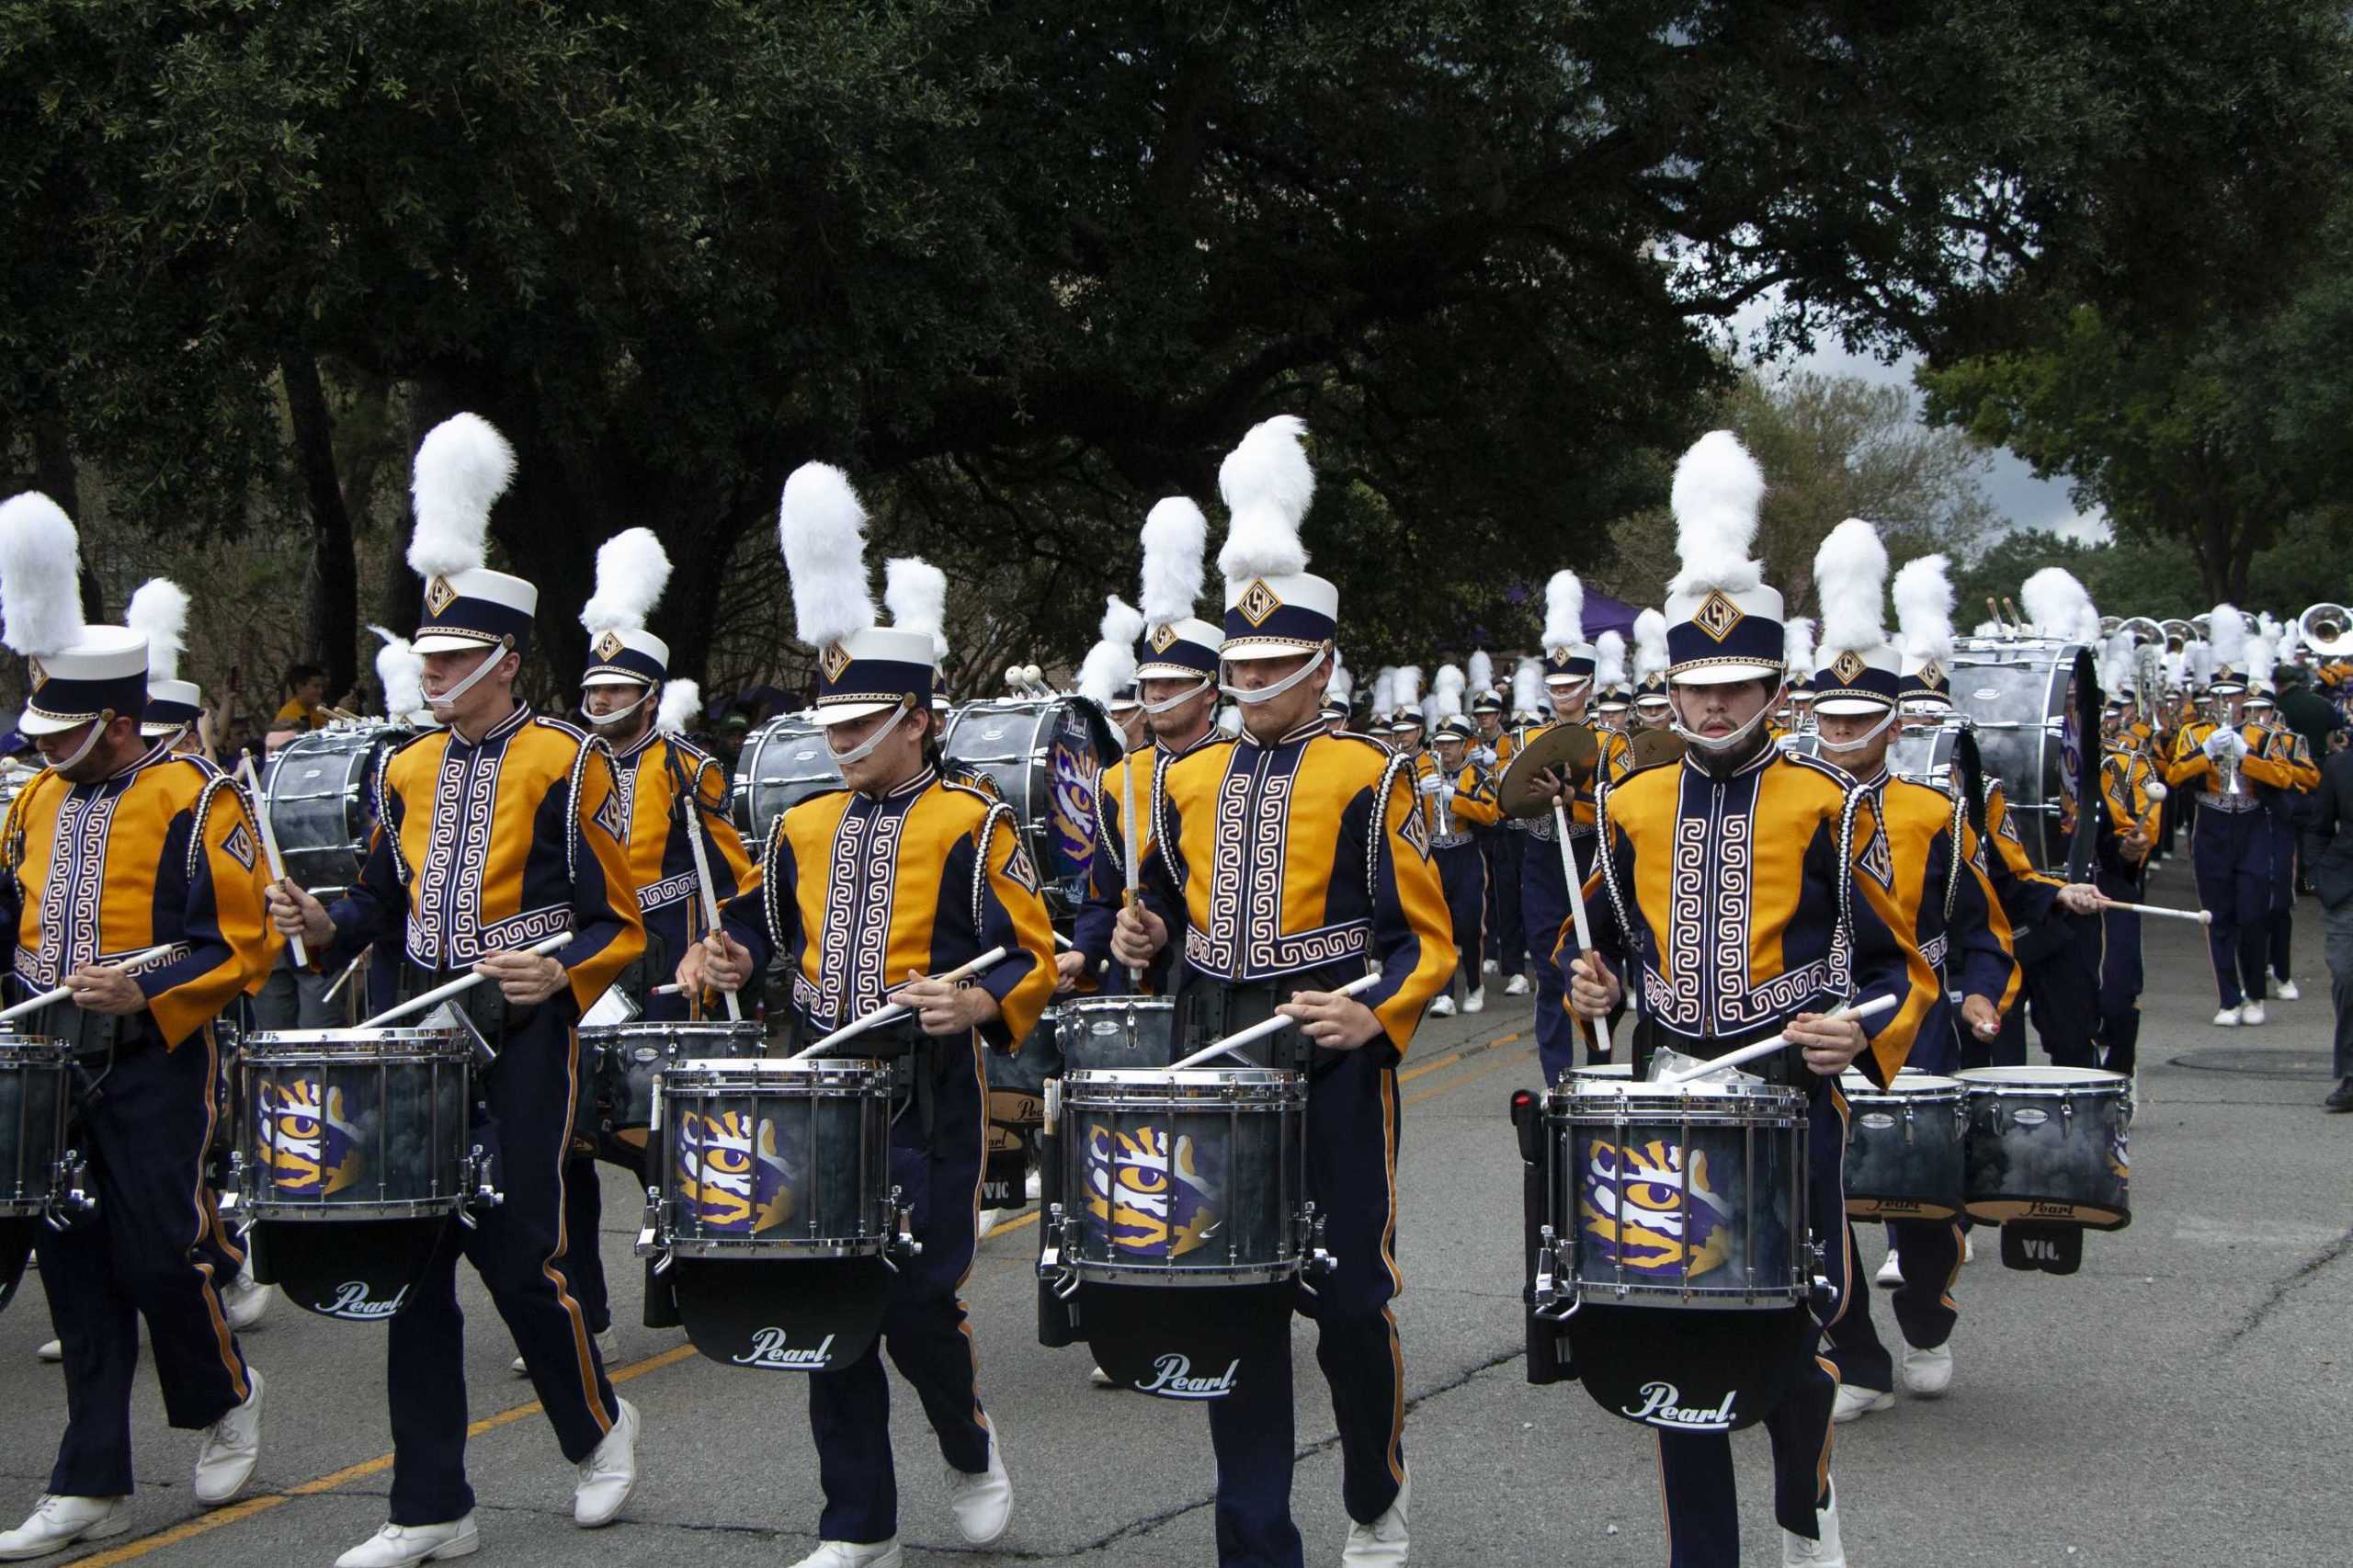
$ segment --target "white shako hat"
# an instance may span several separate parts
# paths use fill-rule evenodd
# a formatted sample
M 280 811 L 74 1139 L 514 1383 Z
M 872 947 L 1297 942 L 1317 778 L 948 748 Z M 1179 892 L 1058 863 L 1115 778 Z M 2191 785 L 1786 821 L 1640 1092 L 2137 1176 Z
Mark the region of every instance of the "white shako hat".
M 1188 497 L 1172 495 L 1154 504 L 1142 529 L 1142 560 L 1140 586 L 1140 612 L 1142 625 L 1134 643 L 1136 678 L 1216 679 L 1223 634 L 1222 628 L 1199 617 L 1196 608 L 1205 583 L 1204 566 L 1208 525 L 1201 509 Z
M 1627 677 L 1627 648 L 1623 635 L 1614 631 L 1605 631 L 1596 640 L 1595 705 L 1602 712 L 1621 712 L 1631 707 L 1632 694 Z
M 1949 676 L 1956 635 L 1951 617 L 1955 602 L 1947 557 L 1932 553 L 1909 562 L 1894 574 L 1892 591 L 1904 653 L 1899 669 L 1899 699 L 1906 709 L 1933 713 L 1951 708 Z
M 646 620 L 661 598 L 673 569 L 660 540 L 646 527 L 628 528 L 608 540 L 597 551 L 595 592 L 579 617 L 591 641 L 581 686 L 613 685 L 656 687 L 667 677 L 667 642 L 645 631 Z
M 184 651 L 189 599 L 185 591 L 168 579 L 160 577 L 150 580 L 133 593 L 124 611 L 127 627 L 145 638 L 148 650 L 148 676 L 142 734 L 151 740 L 178 732 L 198 722 L 203 706 L 200 689 L 195 683 L 177 678 L 179 660 Z
M 1121 706 L 1120 694 L 1128 692 L 1127 708 L 1136 705 L 1133 691 L 1137 669 L 1137 641 L 1145 621 L 1141 612 L 1115 596 L 1107 596 L 1106 609 L 1098 627 L 1098 640 L 1084 657 L 1074 683 L 1077 693 L 1102 707 L 1107 713 Z
M 1574 572 L 1564 569 L 1555 572 L 1547 582 L 1543 639 L 1543 678 L 1546 686 L 1570 687 L 1595 676 L 1597 650 L 1586 637 L 1583 624 L 1584 587 Z
M 1299 530 L 1313 497 L 1315 478 L 1302 444 L 1307 426 L 1295 415 L 1277 415 L 1253 427 L 1220 466 L 1220 490 L 1230 515 L 1228 533 L 1217 562 L 1224 580 L 1224 613 L 1220 653 L 1223 660 L 1238 662 L 1287 658 L 1318 652 L 1336 645 L 1338 600 L 1336 585 L 1304 571 L 1308 559 Z
M 1401 734 L 1427 728 L 1427 717 L 1423 709 L 1423 670 L 1418 665 L 1399 665 L 1393 670 L 1391 695 L 1392 710 L 1388 728 L 1392 733 Z
M 1760 564 L 1750 557 L 1766 486 L 1760 468 L 1731 431 L 1718 430 L 1704 436 L 1678 460 L 1671 493 L 1680 570 L 1671 582 L 1665 605 L 1670 682 L 1683 684 L 1722 684 L 1755 679 L 1780 680 L 1785 675 L 1783 602 L 1779 592 L 1762 584 Z
M 2210 672 L 2202 684 L 2205 694 L 2214 696 L 2236 695 L 2247 689 L 2246 653 L 2249 633 L 2245 617 L 2235 607 L 2226 603 L 2217 606 L 2210 615 Z
M 779 509 L 779 537 L 790 583 L 798 636 L 817 651 L 818 687 L 813 717 L 826 727 L 895 709 L 930 706 L 938 642 L 935 628 L 878 627 L 863 555 L 866 512 L 844 472 L 830 465 L 813 462 L 797 469 L 784 485 Z
M 91 722 L 143 716 L 147 700 L 148 651 L 145 637 L 127 627 L 85 624 L 80 594 L 77 532 L 63 510 L 46 494 L 28 491 L 0 506 L 0 641 L 26 657 L 30 695 L 17 727 L 27 737 L 63 733 Z
M 1668 663 L 1665 616 L 1657 608 L 1643 608 L 1635 619 L 1632 671 L 1636 708 L 1654 710 L 1666 706 L 1665 674 Z
M 412 494 L 415 528 L 407 553 L 408 565 L 424 580 L 423 613 L 412 647 L 419 654 L 476 651 L 496 646 L 519 653 L 529 648 L 539 591 L 527 580 L 484 567 L 490 508 L 512 482 L 516 456 L 504 437 L 483 417 L 463 412 L 435 426 L 421 442 L 413 464 Z
M 1822 616 L 1812 676 L 1815 713 L 1835 716 L 1859 716 L 1884 712 L 1898 703 L 1900 657 L 1887 640 L 1882 611 L 1889 558 L 1874 527 L 1862 519 L 1847 518 L 1832 529 L 1818 549 L 1813 567 Z

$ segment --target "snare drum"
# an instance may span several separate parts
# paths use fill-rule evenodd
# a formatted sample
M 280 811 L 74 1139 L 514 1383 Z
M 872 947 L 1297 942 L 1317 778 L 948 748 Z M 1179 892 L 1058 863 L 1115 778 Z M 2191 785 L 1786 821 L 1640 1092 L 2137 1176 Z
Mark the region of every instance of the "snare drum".
M 1175 1002 L 1164 997 L 1112 996 L 1078 998 L 1063 1003 L 1056 1013 L 1054 1033 L 1062 1065 L 1068 1070 L 1112 1072 L 1125 1070 L 1164 1068 L 1175 1061 Z
M 434 1217 L 456 1212 L 470 1196 L 472 1041 L 458 1028 L 383 1028 L 261 1031 L 246 1037 L 239 1058 L 237 1099 L 251 1140 L 242 1167 L 240 1206 L 256 1222 L 299 1221 L 350 1221 Z
M 1062 1148 L 1061 1257 L 1081 1282 L 1133 1286 L 1227 1287 L 1286 1282 L 1319 1258 L 1320 1222 L 1304 1195 L 1304 1074 L 1285 1070 L 1237 1067 L 1165 1072 L 1090 1070 L 1066 1071 L 1049 1107 Z
M 1964 1086 L 1958 1079 L 1904 1071 L 1888 1089 L 1878 1088 L 1861 1073 L 1848 1070 L 1839 1082 L 1849 1105 L 1844 1184 L 1847 1214 L 1889 1219 L 1946 1220 L 1960 1215 L 1964 1199 L 1963 1132 L 1967 1122 Z
M 2130 1224 L 2129 1129 L 2132 1109 L 2131 1080 L 2122 1074 L 2097 1070 L 2025 1065 L 1965 1070 L 1957 1075 L 1966 1090 L 1966 1208 L 1972 1217 L 1986 1221 L 2033 1221 L 2113 1231 Z
M 758 1058 L 764 1051 L 763 1027 L 756 1021 L 636 1022 L 579 1029 L 583 1058 L 591 1064 L 597 1111 L 605 1130 L 635 1147 L 644 1148 L 652 1122 L 655 1078 L 668 1067 L 691 1060 L 731 1060 Z
M 662 1141 L 662 1172 L 653 1197 L 655 1244 L 678 1257 L 815 1260 L 881 1256 L 898 1240 L 890 1163 L 891 1110 L 897 1074 L 890 1062 L 871 1059 L 824 1058 L 802 1061 L 687 1061 L 666 1066 L 656 1081 L 653 1112 Z
M 48 1211 L 58 1192 L 66 1149 L 72 1058 L 63 1043 L 43 1037 L 0 1032 L 0 1218 L 37 1216 Z
M 1662 1085 L 1602 1074 L 1570 1075 L 1545 1095 L 1549 1239 L 1540 1261 L 1539 1306 L 1566 1298 L 1614 1305 L 1782 1311 L 1808 1301 L 1813 1274 L 1807 1228 L 1807 1100 L 1796 1089 L 1745 1081 Z

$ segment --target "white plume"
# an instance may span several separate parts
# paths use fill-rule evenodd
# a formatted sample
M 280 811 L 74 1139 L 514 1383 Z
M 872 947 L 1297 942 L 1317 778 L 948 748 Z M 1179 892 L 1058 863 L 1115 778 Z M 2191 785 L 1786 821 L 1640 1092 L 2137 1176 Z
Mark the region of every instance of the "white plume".
M 581 624 L 593 637 L 608 631 L 633 631 L 644 630 L 648 616 L 660 600 L 672 574 L 672 564 L 658 537 L 649 528 L 639 527 L 623 530 L 600 545 L 597 557 L 595 593 L 581 611 Z
M 1102 640 L 1119 642 L 1132 646 L 1141 637 L 1148 623 L 1144 613 L 1114 595 L 1107 596 L 1105 612 L 1098 625 L 1098 635 Z
M 1605 689 L 1625 684 L 1626 679 L 1626 643 L 1622 635 L 1614 631 L 1606 631 L 1597 640 L 1596 683 L 1597 688 Z
M 831 465 L 812 461 L 794 471 L 784 485 L 779 511 L 779 537 L 794 604 L 797 634 L 803 642 L 822 650 L 875 624 L 876 616 L 863 558 L 865 511 L 846 473 Z
M 61 652 L 77 641 L 85 628 L 78 576 L 78 536 L 74 525 L 53 500 L 40 492 L 26 492 L 0 504 L 0 608 L 5 608 L 5 643 L 17 653 L 37 657 Z
M 891 558 L 886 563 L 885 601 L 894 629 L 928 634 L 932 641 L 935 663 L 944 658 L 949 651 L 944 628 L 948 585 L 944 572 L 919 557 Z
M 188 595 L 174 582 L 161 577 L 149 580 L 133 593 L 125 610 L 125 624 L 146 639 L 150 682 L 177 680 L 180 656 L 186 648 L 185 634 L 189 605 Z
M 1193 616 L 1204 585 L 1204 564 L 1208 523 L 1200 508 L 1188 497 L 1173 496 L 1158 501 L 1148 514 L 1142 532 L 1142 560 L 1140 598 L 1145 626 L 1166 625 Z
M 1813 666 L 1815 655 L 1815 638 L 1814 622 L 1810 617 L 1790 617 L 1784 623 L 1784 664 L 1801 672 L 1810 672 Z
M 1336 650 L 1331 676 L 1326 687 L 1326 701 L 1336 701 L 1345 706 L 1350 703 L 1354 691 L 1354 674 L 1344 666 Z
M 1665 617 L 1657 608 L 1645 608 L 1639 613 L 1634 623 L 1634 678 L 1639 682 L 1665 673 L 1669 664 Z
M 1585 593 L 1580 578 L 1572 571 L 1564 569 L 1555 572 L 1548 581 L 1542 645 L 1547 650 L 1578 647 L 1586 642 L 1583 620 Z
M 2104 694 L 2113 697 L 2132 683 L 2133 657 L 2134 645 L 2129 633 L 2119 631 L 2107 638 L 2101 647 L 2098 678 Z
M 2268 612 L 2258 611 L 2256 619 L 2257 631 L 2267 643 L 2276 650 L 2281 642 L 2281 623 Z
M 1278 576 L 1303 572 L 1309 558 L 1298 534 L 1314 491 L 1314 475 L 1302 444 L 1307 426 L 1295 415 L 1278 415 L 1255 426 L 1221 464 L 1220 491 L 1230 515 L 1228 533 L 1218 560 L 1220 572 L 1230 582 L 1258 576 Z
M 2270 683 L 2276 663 L 2275 645 L 2270 640 L 2258 633 L 2247 637 L 2244 654 L 2245 674 L 2250 682 Z
M 1099 624 L 1099 640 L 1087 653 L 1078 672 L 1075 687 L 1079 694 L 1106 708 L 1119 691 L 1135 682 L 1138 663 L 1134 646 L 1145 625 L 1142 613 L 1115 596 L 1107 596 L 1106 609 Z
M 407 554 L 408 565 L 423 578 L 445 575 L 483 565 L 489 511 L 512 481 L 516 468 L 516 453 L 500 432 L 479 415 L 461 412 L 434 427 L 421 441 L 413 463 L 412 495 L 415 526 Z
M 2185 650 L 2185 662 L 2194 685 L 2201 687 L 2211 683 L 2216 667 L 2217 662 L 2213 644 L 2208 642 L 2199 641 L 2188 644 Z
M 1982 620 L 1975 625 L 1972 635 L 1987 640 L 2001 636 L 2001 629 L 1995 620 Z
M 2248 631 L 2245 616 L 2234 607 L 2226 603 L 2216 607 L 2210 616 L 2210 639 L 2213 659 L 2217 666 L 2243 671 Z
M 655 731 L 665 735 L 684 733 L 700 714 L 701 701 L 699 686 L 694 680 L 680 678 L 667 681 L 663 687 L 658 702 L 655 722 Z
M 399 721 L 427 707 L 422 688 L 424 658 L 414 651 L 409 641 L 383 627 L 370 624 L 369 630 L 383 642 L 375 655 L 374 666 L 384 698 L 386 716 Z
M 1716 588 L 1730 594 L 1754 589 L 1761 584 L 1761 566 L 1750 557 L 1766 486 L 1760 467 L 1731 431 L 1718 430 L 1702 437 L 1678 461 L 1671 490 L 1671 504 L 1677 528 L 1677 545 L 1681 569 L 1669 585 L 1670 594 L 1700 595 Z
M 1477 650 L 1471 654 L 1467 663 L 1467 675 L 1468 689 L 1474 695 L 1494 689 L 1494 669 L 1492 658 L 1484 650 Z
M 1534 713 L 1541 711 L 1545 705 L 1543 699 L 1542 665 L 1533 659 L 1523 659 L 1514 670 L 1511 687 L 1511 709 L 1516 713 Z
M 1461 687 L 1450 688 L 1441 686 L 1433 692 L 1432 727 L 1448 720 L 1461 717 L 1464 712 Z
M 2031 574 L 2020 587 L 2020 606 L 2028 621 L 2043 636 L 2072 640 L 2079 638 L 2091 600 L 2079 581 L 2063 568 L 2046 567 Z M 2096 628 L 2097 615 L 2091 617 Z
M 1954 630 L 1950 616 L 1956 598 L 1949 580 L 1948 557 L 1932 553 L 1911 561 L 1896 571 L 1893 582 L 1893 598 L 1907 654 L 1949 664 L 1954 645 Z
M 1384 718 L 1393 711 L 1395 706 L 1394 696 L 1396 673 L 1393 666 L 1384 666 L 1377 671 L 1371 689 L 1370 703 L 1370 714 L 1377 720 Z
M 1461 666 L 1449 663 L 1440 666 L 1433 679 L 1433 693 L 1443 694 L 1450 691 L 1459 697 L 1466 688 L 1466 677 Z
M 1888 556 L 1874 527 L 1859 518 L 1847 518 L 1835 527 L 1818 548 L 1814 563 L 1815 585 L 1822 612 L 1818 648 L 1824 652 L 1868 651 L 1885 642 L 1883 611 Z
M 1419 665 L 1397 666 L 1392 678 L 1392 701 L 1398 710 L 1417 708 L 1420 702 L 1423 673 Z

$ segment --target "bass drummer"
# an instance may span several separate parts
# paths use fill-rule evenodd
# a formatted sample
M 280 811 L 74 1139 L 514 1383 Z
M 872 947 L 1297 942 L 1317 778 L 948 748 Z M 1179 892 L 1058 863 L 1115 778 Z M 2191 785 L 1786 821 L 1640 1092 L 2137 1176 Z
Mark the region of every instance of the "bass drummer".
M 1835 1080 L 1852 1062 L 1881 1085 L 1893 1077 L 1936 997 L 1936 978 L 1909 937 L 1904 908 L 1893 894 L 1870 799 L 1828 765 L 1777 748 L 1766 726 L 1783 688 L 1782 601 L 1748 557 L 1764 489 L 1762 472 L 1729 431 L 1705 436 L 1679 462 L 1671 494 L 1683 563 L 1667 601 L 1670 693 L 1687 750 L 1680 763 L 1637 770 L 1597 802 L 1602 849 L 1588 888 L 1594 950 L 1580 952 L 1574 923 L 1561 924 L 1556 949 L 1578 1017 L 1597 1021 L 1630 997 L 1636 1013 L 1634 1078 L 1663 1048 L 1706 1059 L 1783 1031 L 1790 1048 L 1748 1069 L 1808 1094 L 1809 1167 L 1821 1175 L 1842 1170 L 1846 1108 Z M 1784 1531 L 1784 1562 L 1844 1563 L 1829 1462 L 1836 1381 L 1808 1333 L 1768 1352 L 1776 1363 L 1754 1370 L 1788 1389 L 1763 1416 L 1773 1450 L 1775 1516 Z M 1687 1429 L 1654 1418 L 1672 1564 L 1718 1568 L 1739 1562 L 1740 1531 L 1729 1433 Z M 1834 1175 L 1809 1186 L 1810 1221 L 1831 1288 L 1816 1316 L 1827 1327 L 1850 1307 L 1842 1184 Z M 1661 1381 L 1675 1382 L 1671 1356 L 1636 1312 L 1616 1328 L 1621 1355 L 1657 1362 Z M 1825 1017 L 1836 1005 L 1887 998 L 1895 1008 L 1863 1020 Z
M 979 1401 L 977 1354 L 960 1292 L 974 1255 L 984 1159 L 983 1047 L 1009 1050 L 1029 1035 L 1053 990 L 1053 934 L 1035 869 L 1010 808 L 940 777 L 931 697 L 937 628 L 900 616 L 892 628 L 877 628 L 860 550 L 866 513 L 841 471 L 813 462 L 795 472 L 784 489 L 781 525 L 800 634 L 819 651 L 816 714 L 846 787 L 803 799 L 779 817 L 742 892 L 724 907 L 723 927 L 687 951 L 677 974 L 682 986 L 735 992 L 777 957 L 790 978 L 790 1008 L 812 1040 L 891 1001 L 914 1017 L 860 1036 L 856 1054 L 912 1056 L 913 1095 L 892 1124 L 891 1168 L 920 1250 L 896 1268 L 878 1335 L 854 1363 L 810 1373 L 808 1401 L 824 1500 L 817 1546 L 795 1568 L 894 1568 L 902 1560 L 883 1346 L 919 1397 L 946 1461 L 953 1521 L 963 1541 L 986 1547 L 1008 1528 L 1013 1495 L 997 1428 Z M 962 983 L 928 978 L 966 964 L 995 947 L 1004 959 Z
M 1390 1303 L 1403 1284 L 1393 1251 L 1399 1107 L 1396 1065 L 1457 960 L 1444 896 L 1404 756 L 1393 756 L 1368 737 L 1331 732 L 1320 710 L 1336 649 L 1337 589 L 1308 573 L 1298 529 L 1314 486 L 1297 418 L 1279 415 L 1253 428 L 1221 468 L 1221 487 L 1233 517 L 1220 562 L 1227 601 L 1221 652 L 1244 729 L 1234 741 L 1205 746 L 1161 768 L 1144 904 L 1120 912 L 1112 947 L 1118 963 L 1157 966 L 1176 998 L 1178 1037 L 1196 1047 L 1278 1014 L 1293 1019 L 1313 1054 L 1304 1125 L 1306 1185 L 1336 1265 L 1299 1298 L 1298 1310 L 1313 1319 L 1338 1433 L 1344 1506 L 1350 1520 L 1344 1564 L 1403 1563 L 1409 1549 L 1402 1349 Z M 1296 1568 L 1303 1551 L 1290 1504 L 1297 1449 L 1288 1335 L 1272 1358 L 1276 1377 L 1255 1380 L 1209 1404 L 1218 1474 L 1214 1528 L 1221 1563 Z M 1356 996 L 1337 994 L 1374 964 L 1381 977 Z

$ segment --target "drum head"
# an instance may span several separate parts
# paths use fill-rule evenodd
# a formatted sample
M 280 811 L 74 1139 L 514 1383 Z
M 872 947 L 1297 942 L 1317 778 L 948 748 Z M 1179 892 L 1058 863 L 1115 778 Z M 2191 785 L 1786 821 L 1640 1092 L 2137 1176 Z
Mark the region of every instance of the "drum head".
M 1281 1375 L 1296 1289 L 1291 1281 L 1274 1284 L 1204 1289 L 1173 1289 L 1082 1282 L 1076 1297 L 1078 1327 L 1114 1387 L 1193 1403 L 1212 1400 Z
M 404 1308 L 411 1285 L 419 1278 L 451 1219 L 442 1216 L 420 1219 L 259 1222 L 249 1233 L 256 1279 L 278 1285 L 292 1303 L 320 1315 L 363 1323 L 386 1321 Z
M 878 1335 L 894 1271 L 883 1258 L 800 1261 L 676 1258 L 667 1271 L 680 1319 L 698 1351 L 719 1364 L 757 1370 L 814 1372 L 848 1367 L 863 1357 Z
M 1819 1328 L 1803 1307 L 1768 1312 L 1651 1310 L 1586 1305 L 1566 1321 L 1576 1373 L 1597 1403 L 1613 1415 L 1670 1432 L 1730 1432 L 1750 1426 L 1776 1409 L 1809 1366 L 1808 1351 Z
M 34 1240 L 34 1227 L 42 1221 L 32 1215 L 0 1219 L 0 1311 L 5 1311 L 18 1289 Z

